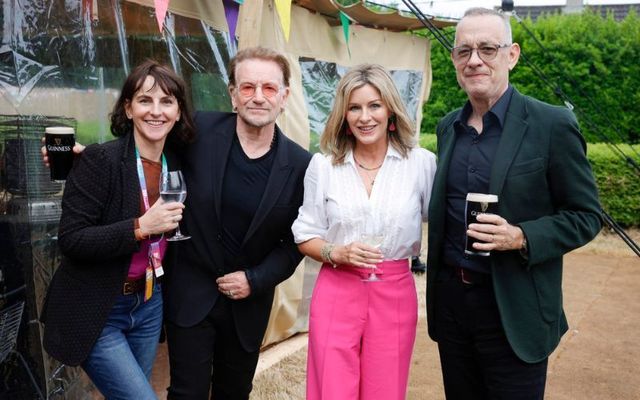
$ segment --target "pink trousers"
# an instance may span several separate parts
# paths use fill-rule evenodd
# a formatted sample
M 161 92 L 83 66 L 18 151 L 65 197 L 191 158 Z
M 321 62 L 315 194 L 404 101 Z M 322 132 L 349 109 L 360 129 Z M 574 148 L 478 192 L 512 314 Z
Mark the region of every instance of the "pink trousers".
M 381 281 L 369 282 L 361 280 L 369 275 L 370 270 L 341 265 L 334 269 L 328 264 L 324 264 L 317 279 L 310 306 L 309 335 L 307 374 L 307 400 L 405 400 L 411 356 L 416 335 L 417 313 L 417 298 L 414 280 L 410 271 L 409 260 L 384 261 L 379 268 Z

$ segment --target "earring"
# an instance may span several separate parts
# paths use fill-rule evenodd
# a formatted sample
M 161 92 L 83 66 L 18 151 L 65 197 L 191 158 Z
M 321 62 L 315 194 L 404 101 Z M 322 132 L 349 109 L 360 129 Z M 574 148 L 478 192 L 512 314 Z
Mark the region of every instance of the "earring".
M 352 132 L 349 127 L 346 127 L 345 129 L 345 133 L 347 136 L 352 135 Z
M 396 131 L 396 127 L 393 119 L 391 117 L 389 120 L 388 130 L 391 132 L 395 132 Z

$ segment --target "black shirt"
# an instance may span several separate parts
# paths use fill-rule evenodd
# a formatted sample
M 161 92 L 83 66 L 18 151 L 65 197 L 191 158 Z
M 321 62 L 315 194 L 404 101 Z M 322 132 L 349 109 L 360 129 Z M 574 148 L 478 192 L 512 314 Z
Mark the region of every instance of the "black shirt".
M 483 131 L 479 133 L 467 123 L 472 111 L 471 104 L 467 102 L 453 123 L 456 139 L 448 171 L 447 184 L 445 234 L 443 253 L 444 264 L 458 266 L 480 272 L 490 273 L 490 257 L 468 255 L 464 253 L 466 231 L 465 226 L 465 205 L 467 193 L 489 193 L 489 185 L 491 169 L 501 136 L 507 109 L 514 89 L 510 85 L 507 90 L 488 112 L 483 115 Z
M 236 265 L 236 260 L 241 248 L 242 242 L 248 230 L 262 199 L 276 152 L 277 142 L 275 138 L 268 152 L 259 158 L 251 159 L 245 154 L 236 135 L 234 138 L 225 172 L 221 198 L 222 230 L 225 266 L 230 267 L 245 267 Z

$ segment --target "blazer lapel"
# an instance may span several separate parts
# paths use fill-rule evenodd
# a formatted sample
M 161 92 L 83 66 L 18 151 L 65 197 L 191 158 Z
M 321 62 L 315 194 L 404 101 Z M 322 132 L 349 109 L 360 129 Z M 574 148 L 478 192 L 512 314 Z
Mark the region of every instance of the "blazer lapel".
M 528 128 L 526 120 L 527 114 L 523 95 L 522 95 L 514 89 L 514 91 L 506 116 L 502 134 L 491 171 L 489 193 L 500 195 L 504 184 L 507 173 L 516 155 Z
M 121 162 L 121 176 L 122 192 L 126 194 L 124 197 L 123 212 L 125 216 L 130 216 L 135 217 L 139 216 L 141 191 L 135 157 L 135 142 L 133 133 L 131 133 L 121 140 L 123 140 L 123 148 Z
M 215 213 L 218 221 L 221 221 L 221 211 L 222 195 L 225 171 L 231 147 L 236 130 L 235 118 L 231 118 L 228 123 L 224 124 L 214 128 L 220 131 L 212 135 L 213 144 L 210 148 L 215 149 L 213 155 L 210 160 L 209 170 L 213 171 L 212 175 L 212 182 L 214 197 L 214 203 Z
M 287 180 L 293 168 L 289 165 L 288 154 L 288 146 L 287 139 L 277 127 L 276 131 L 278 143 L 276 153 L 264 193 L 257 210 L 246 234 L 243 241 L 243 246 L 262 223 L 269 212 L 272 209 L 280 195 Z
M 429 215 L 429 221 L 434 222 L 434 226 L 440 226 L 444 227 L 444 218 L 446 207 L 446 184 L 450 160 L 455 143 L 455 132 L 452 125 L 447 128 L 439 139 L 438 147 L 438 153 L 437 168 L 432 191 L 432 204 Z M 441 223 L 436 223 L 438 219 L 442 219 Z

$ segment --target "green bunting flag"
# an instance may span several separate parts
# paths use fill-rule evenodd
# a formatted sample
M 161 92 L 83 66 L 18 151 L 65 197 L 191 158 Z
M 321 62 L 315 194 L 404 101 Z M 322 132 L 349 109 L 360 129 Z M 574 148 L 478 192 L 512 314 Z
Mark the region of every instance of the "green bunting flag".
M 340 11 L 339 13 L 340 19 L 342 26 L 349 57 L 351 57 L 350 49 L 349 44 L 349 29 L 350 21 L 347 15 Z

